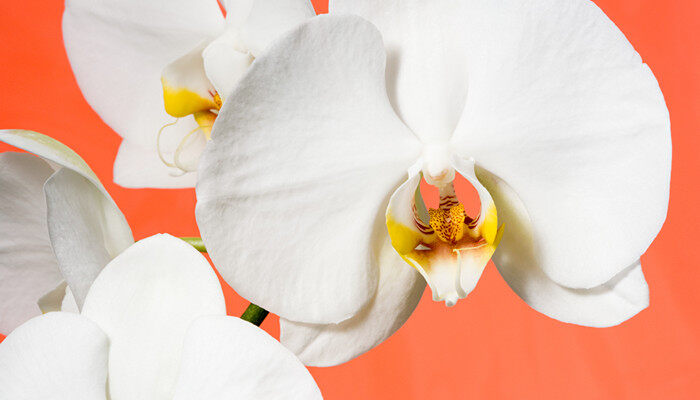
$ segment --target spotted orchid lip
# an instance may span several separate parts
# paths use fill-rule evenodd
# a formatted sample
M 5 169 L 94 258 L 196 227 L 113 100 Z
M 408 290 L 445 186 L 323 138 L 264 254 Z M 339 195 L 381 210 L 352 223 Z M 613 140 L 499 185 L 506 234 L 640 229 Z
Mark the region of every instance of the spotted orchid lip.
M 467 162 L 455 158 L 449 165 L 467 179 L 477 190 L 481 204 L 481 211 L 477 217 L 473 218 L 467 215 L 454 190 L 453 180 L 439 186 L 440 200 L 438 209 L 427 209 L 421 195 L 419 186 L 425 172 L 414 172 L 409 178 L 392 196 L 386 215 L 386 222 L 393 247 L 406 262 L 420 272 L 432 289 L 434 301 L 445 301 L 446 305 L 452 306 L 460 299 L 466 297 L 475 287 L 486 265 L 495 251 L 504 228 L 497 229 L 497 211 L 491 196 L 475 177 L 473 159 Z

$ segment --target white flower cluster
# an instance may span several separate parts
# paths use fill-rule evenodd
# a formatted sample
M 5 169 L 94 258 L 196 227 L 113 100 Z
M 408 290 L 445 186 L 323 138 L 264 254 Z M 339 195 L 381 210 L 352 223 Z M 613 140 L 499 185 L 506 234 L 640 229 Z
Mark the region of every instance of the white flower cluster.
M 221 9 L 217 1 L 157 0 L 67 0 L 63 23 L 66 50 L 80 88 L 93 109 L 123 138 L 114 166 L 114 182 L 126 187 L 197 188 L 196 218 L 206 250 L 223 279 L 263 314 L 242 318 L 259 324 L 268 311 L 280 316 L 280 342 L 243 319 L 227 316 L 221 287 L 208 261 L 192 245 L 164 233 L 135 242 L 125 217 L 87 164 L 69 148 L 35 131 L 0 130 L 0 141 L 32 153 L 0 153 L 0 332 L 10 334 L 0 345 L 0 399 L 224 399 L 322 398 L 306 366 L 331 366 L 346 362 L 380 344 L 405 323 L 429 285 L 434 300 L 453 305 L 473 291 L 490 259 L 513 291 L 536 311 L 563 322 L 596 327 L 619 325 L 648 306 L 649 293 L 639 260 L 664 224 L 668 202 L 671 160 L 669 115 L 655 76 L 615 25 L 589 0 L 496 1 L 372 0 L 330 0 L 330 14 L 317 16 L 308 0 L 225 0 Z M 454 184 L 462 178 L 476 190 L 480 212 L 469 216 Z M 436 209 L 426 206 L 420 184 L 435 186 L 440 195 Z

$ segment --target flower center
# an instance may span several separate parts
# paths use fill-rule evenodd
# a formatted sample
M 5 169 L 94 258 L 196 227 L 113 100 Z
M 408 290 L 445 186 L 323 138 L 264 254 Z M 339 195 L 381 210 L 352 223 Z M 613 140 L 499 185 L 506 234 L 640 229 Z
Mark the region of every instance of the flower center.
M 448 209 L 430 209 L 429 214 L 430 218 L 429 223 L 437 235 L 440 240 L 449 243 L 455 243 L 463 238 L 465 227 L 464 223 L 466 216 L 464 207 L 461 203 Z
M 415 268 L 423 275 L 433 292 L 433 300 L 444 301 L 449 306 L 454 305 L 458 300 L 467 296 L 474 288 L 499 241 L 502 230 L 498 229 L 496 208 L 490 195 L 474 175 L 474 164 L 472 160 L 457 160 L 454 168 L 450 163 L 446 166 L 435 163 L 438 173 L 432 174 L 429 181 L 428 174 L 437 171 L 430 166 L 429 158 L 424 158 L 422 173 L 413 176 L 393 194 L 386 214 L 387 226 L 393 247 L 406 262 Z M 445 183 L 443 178 L 455 173 L 455 167 L 467 179 L 477 191 L 481 205 L 481 209 L 477 217 L 471 218 L 466 212 L 464 204 L 460 202 L 455 192 L 453 179 Z M 440 199 L 438 208 L 428 209 L 423 201 L 420 189 L 421 174 L 427 182 L 441 182 L 438 186 Z
M 484 242 L 489 242 L 493 240 L 484 229 L 480 221 L 467 215 L 464 204 L 459 202 L 454 189 L 454 181 L 439 188 L 440 192 L 439 208 L 435 209 L 431 208 L 427 210 L 427 225 L 425 216 L 421 217 L 416 207 L 414 207 L 414 221 L 416 228 L 425 234 L 435 236 L 440 241 L 439 245 L 446 244 L 458 249 L 480 245 Z M 435 247 L 435 240 L 430 238 L 424 238 L 422 245 L 429 248 Z

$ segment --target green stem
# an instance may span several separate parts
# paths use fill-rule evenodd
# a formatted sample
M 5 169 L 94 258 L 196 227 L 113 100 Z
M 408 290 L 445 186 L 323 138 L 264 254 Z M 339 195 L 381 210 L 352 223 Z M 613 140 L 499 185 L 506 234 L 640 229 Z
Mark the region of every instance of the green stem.
M 269 313 L 268 311 L 252 303 L 251 302 L 247 308 L 241 316 L 241 320 L 242 319 L 251 323 L 258 326 L 262 323 Z M 186 242 L 191 245 L 197 250 L 206 254 L 207 250 L 201 237 L 181 237 L 180 239 Z
M 241 320 L 242 319 L 251 323 L 258 326 L 262 323 L 269 313 L 268 311 L 252 303 L 251 302 L 247 308 L 241 316 Z
M 203 241 L 200 237 L 181 237 L 180 239 L 188 243 L 194 247 L 197 250 L 201 252 L 206 253 L 207 251 Z

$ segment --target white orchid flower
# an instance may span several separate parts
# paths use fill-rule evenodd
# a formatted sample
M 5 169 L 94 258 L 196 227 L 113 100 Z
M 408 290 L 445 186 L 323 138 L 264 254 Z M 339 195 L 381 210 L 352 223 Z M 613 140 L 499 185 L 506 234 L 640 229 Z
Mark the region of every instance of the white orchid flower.
M 0 332 L 6 334 L 28 319 L 41 313 L 40 306 L 45 311 L 58 308 L 63 300 L 75 308 L 81 306 L 93 281 L 108 262 L 133 242 L 132 232 L 124 216 L 88 165 L 72 150 L 52 138 L 35 132 L 16 130 L 1 130 L 0 141 L 35 154 L 8 152 L 0 153 Z
M 320 392 L 308 371 L 292 353 L 262 330 L 238 318 L 226 316 L 225 301 L 218 279 L 206 259 L 187 243 L 169 235 L 157 235 L 137 242 L 107 264 L 90 289 L 81 314 L 55 312 L 34 318 L 11 333 L 0 345 L 0 398 L 5 399 L 166 399 L 321 399 Z
M 427 280 L 435 299 L 452 304 L 472 291 L 495 247 L 494 263 L 511 288 L 535 310 L 564 322 L 597 327 L 618 325 L 648 306 L 648 288 L 638 260 L 660 230 L 667 210 L 671 153 L 668 112 L 655 77 L 615 25 L 592 2 L 584 0 L 505 1 L 331 0 L 331 14 L 359 14 L 319 16 L 299 27 L 260 56 L 221 109 L 199 169 L 197 221 L 212 259 L 225 280 L 243 297 L 281 316 L 281 341 L 295 351 L 307 365 L 331 365 L 344 362 L 372 348 L 397 330 L 414 310 Z M 466 216 L 451 186 L 458 173 L 477 189 L 482 211 L 473 217 Z M 440 209 L 426 210 L 418 186 L 422 176 L 441 191 Z
M 282 33 L 315 14 L 309 0 L 227 0 L 222 2 L 227 10 L 225 18 L 217 0 L 108 0 L 96 2 L 91 0 L 67 0 L 63 21 L 63 34 L 66 50 L 77 81 L 87 101 L 107 124 L 123 138 L 114 166 L 114 182 L 126 187 L 151 187 L 174 188 L 195 186 L 197 161 L 211 130 L 211 126 L 223 99 L 254 60 L 272 40 Z

